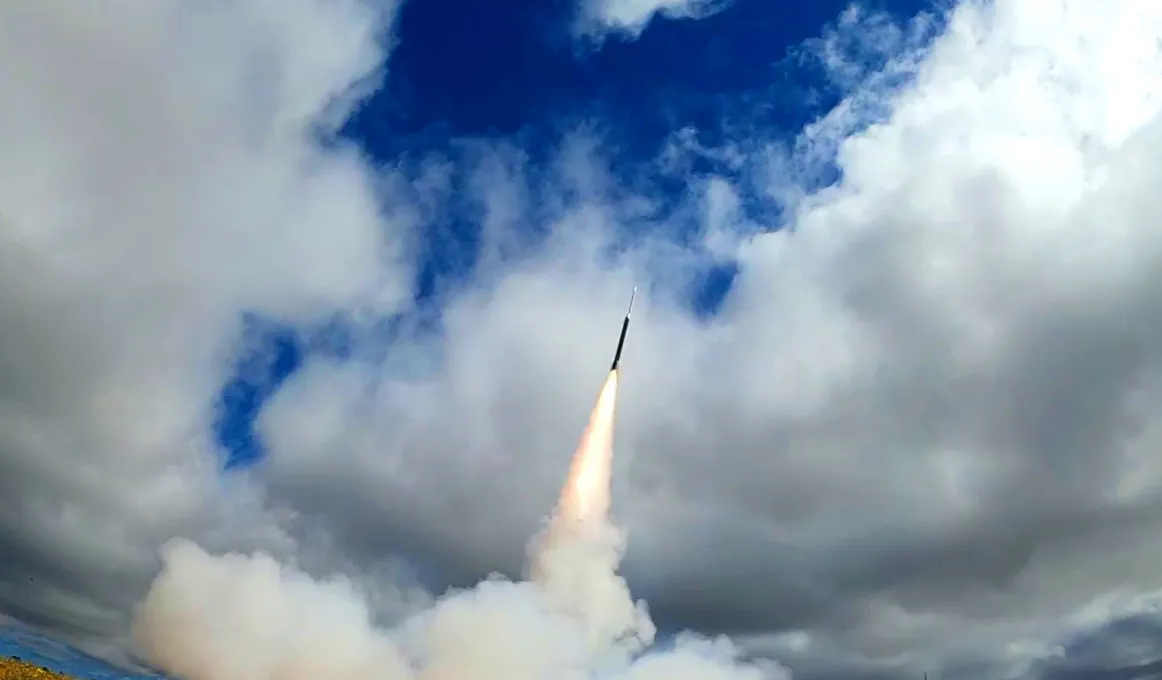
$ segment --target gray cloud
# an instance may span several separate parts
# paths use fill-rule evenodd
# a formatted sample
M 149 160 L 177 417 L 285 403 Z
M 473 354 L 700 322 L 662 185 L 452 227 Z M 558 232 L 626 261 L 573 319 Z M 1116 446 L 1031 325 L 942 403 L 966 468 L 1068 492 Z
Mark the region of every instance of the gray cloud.
M 320 147 L 318 135 L 343 117 L 357 89 L 379 76 L 386 16 L 360 3 L 250 2 L 228 4 L 130 1 L 96 9 L 51 0 L 0 8 L 0 106 L 6 111 L 0 129 L 0 343 L 0 550 L 0 603 L 25 618 L 82 628 L 95 645 L 122 634 L 158 563 L 157 548 L 174 535 L 196 536 L 210 545 L 261 545 L 285 551 L 293 544 L 256 492 L 218 478 L 216 449 L 209 431 L 214 396 L 228 373 L 241 310 L 258 308 L 301 320 L 333 307 L 361 304 L 391 308 L 404 292 L 405 268 L 381 269 L 401 252 L 403 234 L 377 212 L 374 176 L 353 151 Z

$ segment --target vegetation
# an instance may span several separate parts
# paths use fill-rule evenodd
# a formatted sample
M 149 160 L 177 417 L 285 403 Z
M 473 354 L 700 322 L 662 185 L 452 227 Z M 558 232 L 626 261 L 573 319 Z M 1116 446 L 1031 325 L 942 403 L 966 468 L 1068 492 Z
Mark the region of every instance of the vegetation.
M 70 676 L 56 672 L 17 658 L 6 658 L 0 657 L 0 680 L 75 680 Z

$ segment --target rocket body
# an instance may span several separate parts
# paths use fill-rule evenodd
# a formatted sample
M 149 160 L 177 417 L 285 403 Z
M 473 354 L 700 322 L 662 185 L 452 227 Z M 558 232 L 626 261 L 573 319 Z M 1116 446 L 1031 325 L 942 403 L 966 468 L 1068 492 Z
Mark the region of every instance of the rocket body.
M 636 296 L 636 287 L 634 287 L 626 314 L 624 319 L 616 349 L 611 366 L 611 371 L 617 370 L 627 334 L 631 316 L 633 303 Z

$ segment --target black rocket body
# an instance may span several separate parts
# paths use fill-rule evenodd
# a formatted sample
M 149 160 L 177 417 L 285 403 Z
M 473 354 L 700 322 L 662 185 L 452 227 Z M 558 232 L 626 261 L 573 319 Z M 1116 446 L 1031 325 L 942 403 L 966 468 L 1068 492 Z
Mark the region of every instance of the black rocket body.
M 636 285 L 632 292 L 627 311 L 621 329 L 617 346 L 610 370 L 612 371 L 617 370 L 624 345 L 632 312 L 632 307 L 636 293 Z

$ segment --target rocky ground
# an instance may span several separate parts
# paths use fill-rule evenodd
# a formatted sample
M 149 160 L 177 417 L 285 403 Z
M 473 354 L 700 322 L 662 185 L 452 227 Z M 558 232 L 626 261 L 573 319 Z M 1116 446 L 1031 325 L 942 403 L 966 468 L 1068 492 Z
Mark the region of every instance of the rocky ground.
M 20 659 L 12 658 L 0 658 L 0 680 L 75 680 L 69 676 Z

